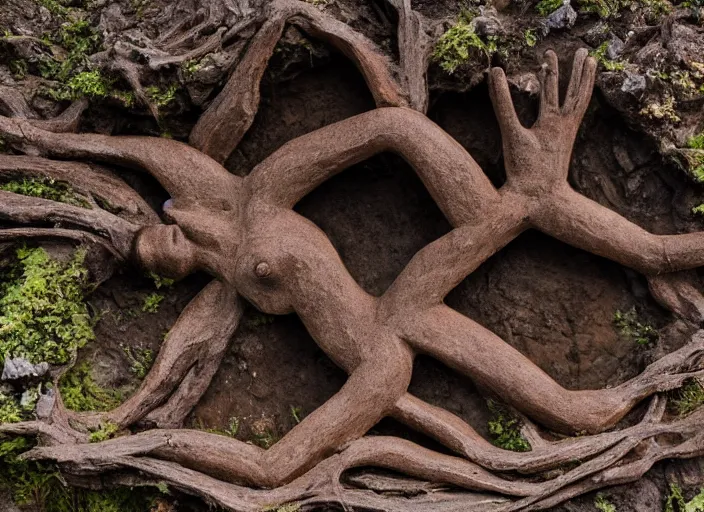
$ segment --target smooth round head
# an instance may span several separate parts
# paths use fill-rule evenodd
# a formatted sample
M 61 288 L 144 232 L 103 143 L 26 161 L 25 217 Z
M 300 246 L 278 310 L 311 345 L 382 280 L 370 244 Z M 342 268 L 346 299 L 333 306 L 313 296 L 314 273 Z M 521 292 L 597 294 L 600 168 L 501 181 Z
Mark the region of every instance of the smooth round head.
M 136 256 L 142 266 L 148 270 L 169 278 L 180 279 L 196 270 L 197 261 L 195 244 L 186 237 L 178 225 L 160 225 L 144 227 L 138 235 L 135 245 Z

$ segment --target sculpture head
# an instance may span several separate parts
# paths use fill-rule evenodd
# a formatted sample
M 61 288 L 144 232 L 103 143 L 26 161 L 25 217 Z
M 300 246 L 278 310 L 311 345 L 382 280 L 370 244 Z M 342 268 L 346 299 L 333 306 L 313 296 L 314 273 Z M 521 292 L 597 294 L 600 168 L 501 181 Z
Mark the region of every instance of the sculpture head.
M 203 270 L 218 278 L 228 279 L 228 269 L 236 256 L 239 240 L 239 218 L 236 210 L 222 207 L 210 208 L 195 203 L 180 201 L 177 206 L 172 199 L 164 203 L 164 216 L 169 223 L 149 226 L 142 229 L 137 236 L 134 248 L 135 256 L 143 267 L 160 275 L 176 279 L 180 279 L 193 272 Z
M 139 232 L 135 245 L 136 257 L 144 268 L 155 273 L 169 278 L 180 279 L 197 270 L 198 264 L 198 248 L 196 244 L 187 238 L 180 227 L 175 224 L 166 225 L 161 224 L 145 227 Z

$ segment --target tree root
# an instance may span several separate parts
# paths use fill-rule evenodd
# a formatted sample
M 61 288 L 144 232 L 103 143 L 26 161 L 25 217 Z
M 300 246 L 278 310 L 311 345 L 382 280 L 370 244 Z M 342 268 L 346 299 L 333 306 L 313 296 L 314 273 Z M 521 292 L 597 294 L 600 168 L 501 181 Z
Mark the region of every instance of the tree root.
M 223 447 L 229 439 L 215 435 L 184 431 L 153 431 L 92 445 L 63 443 L 56 447 L 37 448 L 25 454 L 26 458 L 54 460 L 80 474 L 94 474 L 125 467 L 137 469 L 149 476 L 161 479 L 184 491 L 203 497 L 210 502 L 236 511 L 257 510 L 264 506 L 293 502 L 304 504 L 337 502 L 358 505 L 363 498 L 379 499 L 374 510 L 395 510 L 393 497 L 343 487 L 339 482 L 343 473 L 352 468 L 372 465 L 397 470 L 431 482 L 446 484 L 468 490 L 487 490 L 507 496 L 526 496 L 512 502 L 496 499 L 492 505 L 481 510 L 503 511 L 540 510 L 588 491 L 637 479 L 659 459 L 694 457 L 704 453 L 704 436 L 700 428 L 704 412 L 700 410 L 687 417 L 669 422 L 662 422 L 665 401 L 656 399 L 641 423 L 623 432 L 619 443 L 605 442 L 605 435 L 593 436 L 602 439 L 600 452 L 570 452 L 580 464 L 570 469 L 568 465 L 559 476 L 550 480 L 526 480 L 516 476 L 501 478 L 464 459 L 438 454 L 398 438 L 366 437 L 354 442 L 288 485 L 271 490 L 254 490 L 217 480 L 174 463 L 151 458 L 148 454 L 182 450 L 188 453 L 189 438 L 198 449 L 194 457 Z M 438 493 L 430 510 L 455 510 L 458 504 L 465 506 L 478 500 L 476 495 L 465 491 L 457 494 L 448 503 L 448 496 Z M 0 432 L 21 434 L 44 433 L 57 440 L 60 436 L 47 426 L 34 422 L 0 427 Z M 404 498 L 409 510 L 426 510 L 428 494 L 419 483 L 417 495 Z M 530 463 L 533 453 L 510 453 L 516 459 L 524 458 Z M 591 438 L 571 440 L 585 447 L 593 443 Z M 559 469 L 567 460 L 559 455 L 552 464 Z M 558 455 L 566 443 L 555 443 L 552 447 Z M 661 439 L 678 439 L 667 443 Z
M 125 260 L 130 257 L 134 240 L 141 226 L 129 222 L 105 211 L 97 209 L 88 209 L 38 198 L 24 196 L 0 190 L 0 219 L 28 224 L 45 223 L 52 223 L 57 226 L 66 225 L 75 226 L 89 230 L 108 238 L 112 247 L 120 254 L 121 259 Z
M 403 93 L 391 74 L 391 64 L 368 40 L 345 24 L 325 15 L 313 6 L 298 0 L 277 0 L 271 3 L 265 16 L 266 20 L 250 43 L 245 56 L 238 65 L 222 91 L 203 114 L 191 132 L 190 144 L 222 163 L 236 147 L 253 122 L 259 103 L 259 85 L 267 64 L 283 31 L 286 21 L 295 24 L 313 36 L 329 42 L 354 62 L 366 80 L 378 106 L 402 105 L 406 104 Z
M 4 181 L 10 179 L 26 177 L 41 178 L 49 178 L 56 181 L 68 183 L 74 191 L 87 198 L 92 205 L 97 206 L 96 199 L 109 207 L 110 211 L 124 217 L 128 221 L 139 224 L 146 225 L 158 223 L 160 219 L 142 197 L 138 194 L 121 179 L 106 168 L 93 164 L 87 164 L 76 162 L 57 161 L 36 157 L 0 155 L 0 180 Z

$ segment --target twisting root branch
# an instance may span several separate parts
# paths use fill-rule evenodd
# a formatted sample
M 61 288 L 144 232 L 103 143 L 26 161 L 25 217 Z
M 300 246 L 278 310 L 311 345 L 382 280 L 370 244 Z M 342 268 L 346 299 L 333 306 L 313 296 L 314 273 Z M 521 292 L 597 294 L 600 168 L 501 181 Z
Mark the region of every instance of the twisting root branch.
M 134 239 L 141 226 L 131 223 L 105 211 L 97 209 L 89 209 L 78 207 L 43 199 L 24 196 L 0 190 L 0 219 L 29 224 L 44 223 L 52 223 L 58 226 L 65 225 L 77 226 L 90 230 L 107 237 L 123 259 L 129 259 Z
M 71 240 L 87 246 L 97 246 L 106 250 L 115 258 L 119 261 L 126 261 L 123 255 L 103 238 L 90 233 L 74 229 L 48 228 L 26 228 L 9 228 L 0 230 L 0 242 L 20 241 L 24 239 L 58 239 Z
M 112 212 L 125 216 L 126 220 L 139 224 L 146 225 L 158 223 L 160 219 L 142 197 L 138 194 L 121 179 L 106 168 L 93 164 L 87 164 L 75 162 L 58 161 L 35 157 L 0 155 L 0 181 L 24 177 L 48 178 L 61 182 L 68 183 L 74 191 L 90 199 L 94 205 L 97 198 L 107 205 Z
M 312 5 L 298 0 L 276 0 L 269 5 L 264 24 L 250 43 L 245 56 L 236 68 L 222 91 L 203 114 L 191 132 L 190 143 L 219 162 L 224 162 L 240 141 L 251 125 L 258 108 L 260 96 L 259 87 L 264 71 L 287 22 L 295 24 L 313 36 L 330 43 L 354 62 L 364 77 L 378 106 L 400 106 L 406 104 L 403 93 L 391 74 L 392 64 L 368 40 L 345 24 L 322 13 Z

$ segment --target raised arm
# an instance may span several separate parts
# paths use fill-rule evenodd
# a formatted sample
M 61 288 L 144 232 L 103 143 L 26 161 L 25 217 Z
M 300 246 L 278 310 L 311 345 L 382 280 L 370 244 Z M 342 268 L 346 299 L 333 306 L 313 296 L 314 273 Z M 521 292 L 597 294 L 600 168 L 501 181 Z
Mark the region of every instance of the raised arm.
M 424 115 L 406 108 L 381 108 L 332 124 L 289 142 L 256 167 L 246 179 L 247 185 L 254 199 L 289 208 L 326 180 L 350 166 L 381 152 L 390 151 L 399 154 L 413 167 L 443 212 L 453 225 L 460 225 L 470 220 L 480 211 L 485 211 L 500 200 L 499 194 L 478 165 L 462 146 Z
M 195 149 L 176 141 L 161 138 L 137 136 L 109 136 L 94 134 L 57 134 L 36 127 L 26 120 L 0 116 L 0 135 L 12 143 L 28 144 L 51 156 L 70 159 L 92 160 L 118 164 L 148 172 L 153 175 L 177 202 L 195 201 L 205 206 L 228 207 L 237 199 L 241 179 L 230 174 L 215 161 Z

